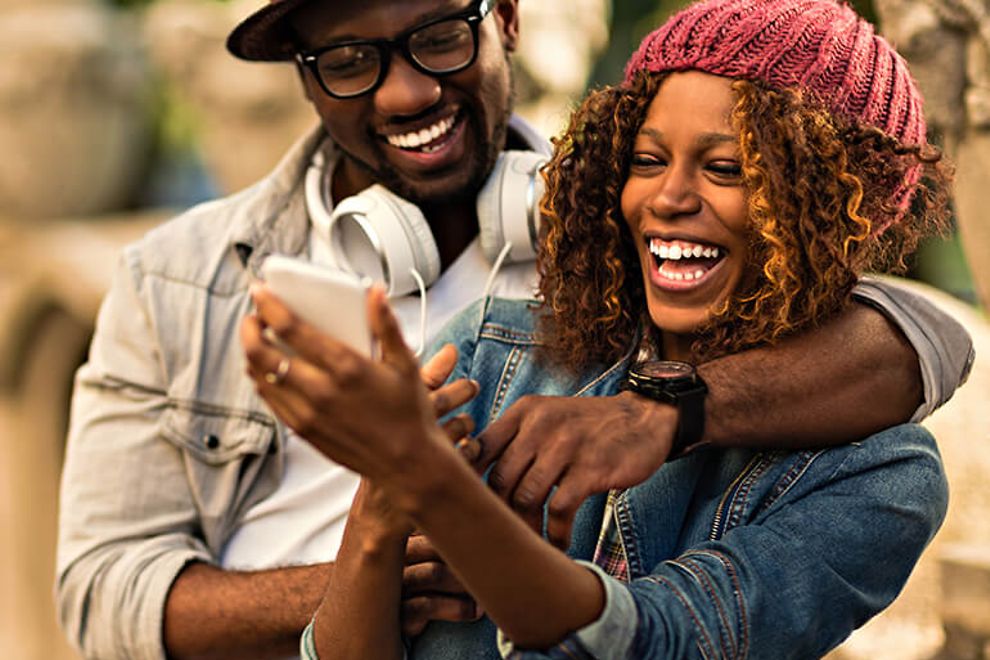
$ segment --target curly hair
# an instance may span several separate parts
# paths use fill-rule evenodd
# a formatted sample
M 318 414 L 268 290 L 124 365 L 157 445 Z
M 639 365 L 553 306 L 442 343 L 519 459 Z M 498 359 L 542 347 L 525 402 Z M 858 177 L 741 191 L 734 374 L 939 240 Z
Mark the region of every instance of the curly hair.
M 847 305 L 857 277 L 865 271 L 898 272 L 923 236 L 944 230 L 948 223 L 949 169 L 935 148 L 904 145 L 875 128 L 857 125 L 833 115 L 820 102 L 796 89 L 775 90 L 755 82 L 734 81 L 737 99 L 731 118 L 738 135 L 743 184 L 747 193 L 750 230 L 750 274 L 697 332 L 693 351 L 700 361 L 768 343 L 827 320 Z M 540 206 L 545 218 L 537 263 L 540 276 L 538 320 L 545 358 L 571 369 L 616 360 L 626 353 L 640 332 L 658 350 L 660 336 L 650 321 L 636 247 L 621 210 L 620 197 L 629 169 L 634 140 L 653 98 L 668 74 L 638 73 L 629 84 L 594 90 L 574 112 L 563 135 L 554 140 L 554 155 L 542 172 L 548 188 Z

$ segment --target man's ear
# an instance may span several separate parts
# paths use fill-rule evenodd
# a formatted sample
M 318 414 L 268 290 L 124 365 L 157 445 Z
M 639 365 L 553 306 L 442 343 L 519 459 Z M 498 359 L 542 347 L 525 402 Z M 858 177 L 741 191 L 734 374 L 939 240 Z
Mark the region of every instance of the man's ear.
M 519 9 L 518 0 L 495 0 L 496 2 L 494 9 L 495 16 L 498 23 L 505 49 L 510 52 L 514 52 L 517 48 L 519 36 Z
M 295 68 L 298 75 L 299 82 L 306 98 L 311 103 L 314 101 L 310 87 L 307 81 L 307 73 L 304 66 L 299 61 L 295 61 Z

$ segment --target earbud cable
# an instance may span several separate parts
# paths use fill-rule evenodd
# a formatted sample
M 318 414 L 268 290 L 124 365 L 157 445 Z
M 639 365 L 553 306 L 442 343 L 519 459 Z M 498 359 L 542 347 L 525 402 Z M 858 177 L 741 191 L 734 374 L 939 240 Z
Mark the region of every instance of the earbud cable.
M 482 297 L 486 298 L 490 295 L 494 285 L 495 279 L 501 268 L 512 247 L 512 242 L 506 242 L 495 261 L 489 274 Z
M 414 354 L 417 358 L 421 357 L 425 349 L 427 329 L 427 295 L 425 283 L 420 273 L 414 268 L 410 268 L 410 273 L 416 282 L 420 293 L 420 336 L 419 345 Z

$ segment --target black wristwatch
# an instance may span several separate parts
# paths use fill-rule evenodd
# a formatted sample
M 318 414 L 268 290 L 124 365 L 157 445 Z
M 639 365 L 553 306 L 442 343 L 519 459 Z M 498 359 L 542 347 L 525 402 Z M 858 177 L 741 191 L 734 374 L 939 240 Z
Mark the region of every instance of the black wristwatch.
M 622 388 L 653 399 L 676 406 L 679 412 L 677 430 L 668 459 L 675 458 L 699 446 L 704 432 L 704 402 L 708 388 L 693 366 L 685 362 L 668 360 L 638 362 L 631 367 L 623 384 Z

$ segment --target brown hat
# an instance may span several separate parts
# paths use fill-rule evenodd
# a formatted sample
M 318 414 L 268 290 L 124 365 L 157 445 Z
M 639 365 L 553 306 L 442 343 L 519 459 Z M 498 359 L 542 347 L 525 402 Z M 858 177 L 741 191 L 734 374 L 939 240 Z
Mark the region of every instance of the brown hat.
M 226 44 L 228 50 L 238 58 L 255 61 L 280 61 L 292 59 L 296 51 L 291 32 L 286 20 L 287 16 L 295 9 L 310 0 L 270 0 L 269 4 L 249 16 L 236 26 L 228 37 Z

